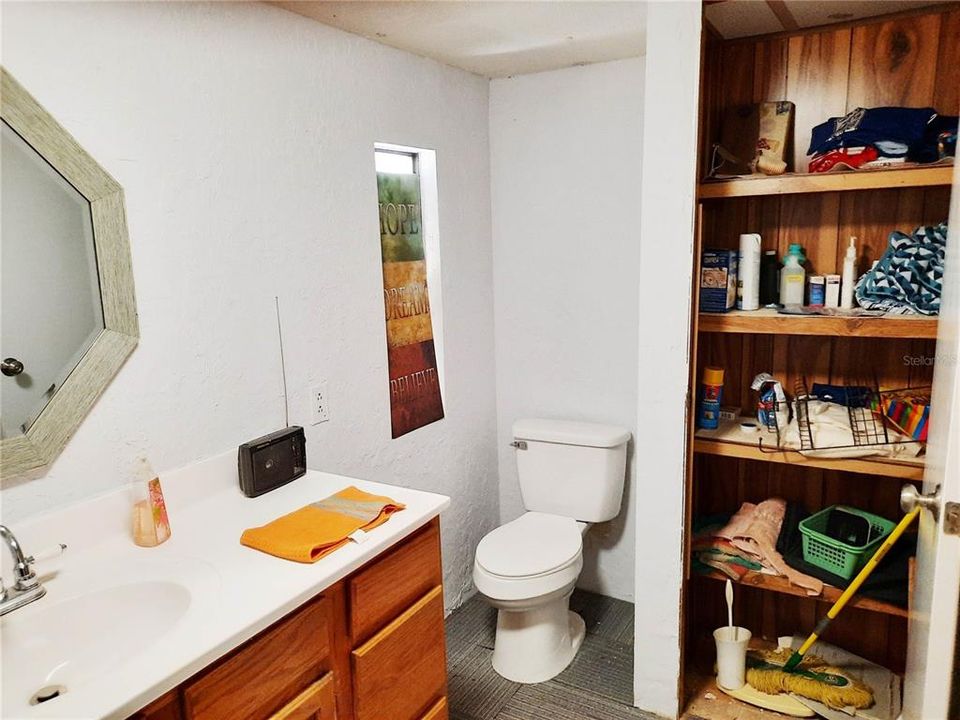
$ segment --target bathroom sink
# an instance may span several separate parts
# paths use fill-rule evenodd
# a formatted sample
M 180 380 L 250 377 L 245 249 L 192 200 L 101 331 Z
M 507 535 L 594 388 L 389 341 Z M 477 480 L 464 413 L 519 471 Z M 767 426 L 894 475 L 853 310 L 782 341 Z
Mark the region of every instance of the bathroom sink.
M 113 667 L 147 651 L 181 620 L 191 606 L 191 592 L 185 585 L 169 580 L 152 579 L 135 581 L 80 593 L 51 601 L 50 595 L 4 617 L 0 626 L 0 647 L 2 654 L 3 713 L 37 703 L 38 694 L 44 703 L 83 685 L 88 678 L 105 676 Z

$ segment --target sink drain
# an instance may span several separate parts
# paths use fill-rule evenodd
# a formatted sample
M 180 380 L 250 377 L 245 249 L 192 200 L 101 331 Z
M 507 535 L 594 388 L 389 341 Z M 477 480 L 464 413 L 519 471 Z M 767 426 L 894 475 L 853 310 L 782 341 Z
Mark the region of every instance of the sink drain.
M 30 702 L 31 705 L 37 705 L 56 698 L 67 692 L 67 688 L 62 685 L 49 685 L 39 690 L 31 697 Z

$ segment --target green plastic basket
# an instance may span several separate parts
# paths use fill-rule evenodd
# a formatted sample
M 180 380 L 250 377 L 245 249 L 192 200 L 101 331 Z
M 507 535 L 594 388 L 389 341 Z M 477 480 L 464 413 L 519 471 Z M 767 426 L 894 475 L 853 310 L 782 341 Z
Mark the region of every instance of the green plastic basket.
M 803 557 L 806 562 L 848 580 L 853 578 L 874 553 L 883 541 L 895 528 L 896 524 L 884 518 L 847 506 L 836 505 L 825 508 L 799 523 L 802 540 Z M 871 526 L 870 540 L 866 545 L 857 547 L 831 538 L 825 534 L 829 514 L 836 508 L 867 518 Z

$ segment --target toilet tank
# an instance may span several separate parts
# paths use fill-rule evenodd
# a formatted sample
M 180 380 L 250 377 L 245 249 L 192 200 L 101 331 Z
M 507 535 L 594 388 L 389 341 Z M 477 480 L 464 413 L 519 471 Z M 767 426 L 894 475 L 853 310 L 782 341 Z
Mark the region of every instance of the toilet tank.
M 631 433 L 623 427 L 575 421 L 539 419 L 522 419 L 515 422 L 513 426 L 519 481 L 524 506 L 527 510 L 565 516 L 586 522 L 602 522 L 615 518 L 620 511 L 625 474 L 627 444 Z

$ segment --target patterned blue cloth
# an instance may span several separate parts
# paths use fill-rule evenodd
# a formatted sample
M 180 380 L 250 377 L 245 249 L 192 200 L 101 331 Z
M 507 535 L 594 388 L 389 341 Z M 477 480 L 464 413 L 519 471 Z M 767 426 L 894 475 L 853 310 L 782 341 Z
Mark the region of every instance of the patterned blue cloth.
M 939 314 L 947 232 L 947 225 L 942 223 L 936 226 L 918 227 L 910 236 L 896 230 L 890 234 L 888 246 L 883 255 L 873 268 L 862 276 L 856 285 L 856 296 L 860 305 L 867 309 L 880 309 L 895 313 L 915 312 L 927 315 Z

